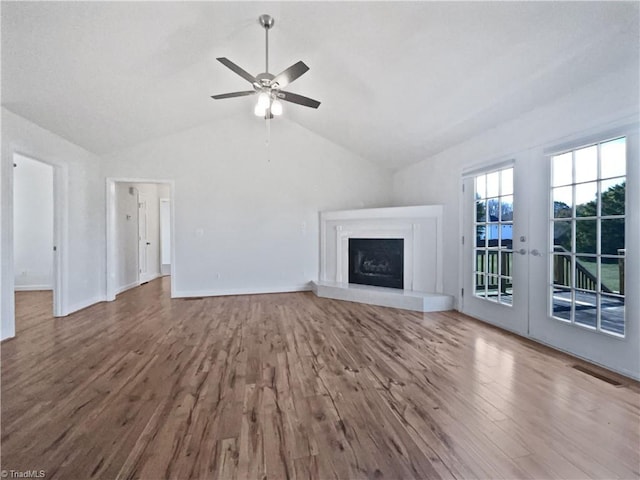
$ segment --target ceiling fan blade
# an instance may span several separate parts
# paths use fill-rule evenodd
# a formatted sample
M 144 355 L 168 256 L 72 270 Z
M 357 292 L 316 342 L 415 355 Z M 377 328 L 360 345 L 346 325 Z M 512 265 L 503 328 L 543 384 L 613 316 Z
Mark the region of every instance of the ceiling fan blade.
M 246 96 L 251 95 L 258 93 L 254 90 L 250 91 L 245 91 L 235 92 L 223 94 L 215 95 L 211 96 L 211 98 L 218 100 L 218 99 L 222 99 L 238 97 Z
M 278 97 L 285 101 L 317 109 L 321 103 L 319 101 L 303 96 L 289 92 L 279 92 Z
M 279 74 L 271 81 L 271 85 L 278 84 L 276 88 L 283 88 L 287 85 L 295 80 L 305 73 L 309 68 L 304 62 L 300 61 L 295 64 L 291 66 Z
M 216 59 L 217 60 L 240 76 L 246 80 L 251 83 L 259 83 L 257 79 L 253 76 L 237 65 L 225 57 L 221 57 Z

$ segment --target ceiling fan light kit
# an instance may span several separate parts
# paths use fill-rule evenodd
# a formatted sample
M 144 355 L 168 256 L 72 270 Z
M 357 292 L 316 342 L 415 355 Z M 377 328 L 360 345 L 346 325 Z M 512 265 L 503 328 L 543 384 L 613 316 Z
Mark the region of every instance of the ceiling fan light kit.
M 283 91 L 284 88 L 309 70 L 307 65 L 300 61 L 291 66 L 279 74 L 275 76 L 269 72 L 269 43 L 268 39 L 269 31 L 274 25 L 275 21 L 270 15 L 264 14 L 258 18 L 260 24 L 265 30 L 265 72 L 259 74 L 254 77 L 246 71 L 225 57 L 216 59 L 235 73 L 251 83 L 253 90 L 235 92 L 224 94 L 215 95 L 211 97 L 217 100 L 258 94 L 258 101 L 253 110 L 256 116 L 264 117 L 266 121 L 282 114 L 283 108 L 281 100 L 317 109 L 321 105 L 319 101 L 293 93 Z

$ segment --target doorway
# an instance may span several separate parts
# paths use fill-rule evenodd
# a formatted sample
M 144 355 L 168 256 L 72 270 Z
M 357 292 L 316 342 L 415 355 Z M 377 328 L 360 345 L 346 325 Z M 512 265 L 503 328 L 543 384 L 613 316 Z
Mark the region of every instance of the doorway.
M 27 328 L 33 323 L 54 316 L 58 309 L 58 292 L 56 251 L 54 228 L 54 182 L 55 170 L 52 165 L 15 153 L 13 157 L 13 261 L 16 329 L 17 333 Z
M 611 132 L 538 152 L 531 151 L 516 156 L 514 160 L 467 172 L 463 178 L 463 247 L 462 312 L 635 378 L 639 378 L 640 294 L 638 260 L 640 253 L 640 212 L 629 207 L 640 200 L 640 174 L 637 132 Z
M 171 255 L 163 254 L 163 249 L 170 248 L 166 243 L 170 242 L 172 235 L 171 209 L 168 210 L 168 224 L 166 216 L 167 205 L 171 204 L 173 186 L 171 182 L 128 179 L 107 179 L 107 300 L 113 300 L 117 294 L 159 278 L 171 275 L 172 267 L 170 261 Z M 163 224 L 163 211 L 165 215 Z

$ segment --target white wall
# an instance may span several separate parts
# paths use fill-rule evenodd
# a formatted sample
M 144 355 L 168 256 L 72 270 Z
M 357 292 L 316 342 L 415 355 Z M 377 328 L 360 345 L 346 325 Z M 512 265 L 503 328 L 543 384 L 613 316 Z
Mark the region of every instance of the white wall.
M 524 152 L 537 162 L 545 162 L 542 146 L 551 142 L 558 143 L 565 137 L 605 126 L 622 119 L 637 119 L 639 100 L 638 73 L 636 67 L 604 75 L 601 80 L 586 86 L 550 104 L 542 106 L 515 120 L 488 129 L 482 134 L 422 162 L 401 170 L 394 175 L 393 184 L 394 205 L 444 204 L 445 265 L 444 292 L 459 298 L 459 250 L 461 207 L 461 176 L 463 169 L 486 162 L 509 159 Z
M 13 286 L 14 280 L 13 255 L 13 156 L 16 152 L 54 165 L 54 182 L 56 186 L 56 213 L 65 212 L 62 218 L 62 232 L 58 255 L 68 274 L 61 286 L 63 313 L 70 313 L 104 298 L 105 281 L 105 185 L 100 173 L 100 162 L 97 156 L 58 136 L 2 108 L 2 158 L 0 173 L 0 196 L 1 200 L 0 221 L 1 230 L 0 249 L 1 274 L 0 281 L 1 339 L 15 336 Z
M 53 286 L 53 166 L 19 155 L 14 155 L 14 262 L 15 290 L 51 290 Z
M 392 178 L 388 172 L 285 119 L 277 119 L 271 122 L 271 141 L 267 150 L 264 120 L 240 115 L 222 122 L 210 124 L 142 144 L 104 158 L 106 177 L 175 180 L 173 206 L 175 218 L 174 273 L 172 281 L 176 296 L 193 296 L 251 292 L 296 290 L 308 288 L 308 282 L 318 278 L 319 258 L 319 211 L 341 209 L 384 206 L 388 204 Z

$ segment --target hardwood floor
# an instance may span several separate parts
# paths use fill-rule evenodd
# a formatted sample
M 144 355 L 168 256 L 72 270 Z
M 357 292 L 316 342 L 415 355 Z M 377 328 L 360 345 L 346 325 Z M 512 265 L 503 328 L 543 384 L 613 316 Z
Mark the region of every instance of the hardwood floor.
M 168 278 L 123 293 L 115 302 L 99 304 L 65 318 L 51 319 L 49 302 L 17 295 L 18 337 L 2 344 L 2 470 L 45 470 L 47 479 L 214 478 L 224 479 L 481 478 L 639 478 L 640 388 L 629 380 L 619 388 L 570 367 L 578 361 L 453 312 L 425 314 L 318 298 L 310 293 L 300 293 L 170 300 Z

